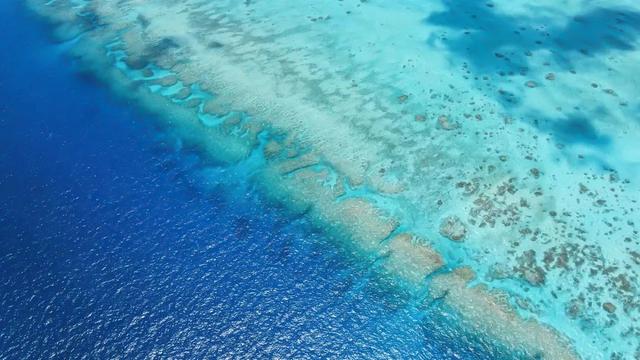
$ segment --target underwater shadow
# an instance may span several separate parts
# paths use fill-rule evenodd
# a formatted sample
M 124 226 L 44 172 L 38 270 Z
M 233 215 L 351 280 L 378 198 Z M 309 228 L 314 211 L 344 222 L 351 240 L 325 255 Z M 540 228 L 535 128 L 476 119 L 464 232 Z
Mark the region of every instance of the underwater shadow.
M 562 119 L 545 120 L 540 128 L 551 132 L 554 137 L 559 143 L 567 145 L 578 144 L 578 143 L 598 148 L 603 148 L 610 144 L 611 138 L 598 132 L 587 118 L 582 115 L 570 115 L 569 117 Z
M 461 34 L 444 40 L 443 44 L 455 55 L 468 61 L 477 71 L 490 72 L 518 73 L 525 75 L 527 71 L 528 58 L 537 50 L 548 50 L 553 56 L 558 65 L 570 70 L 572 59 L 578 56 L 592 56 L 612 49 L 628 51 L 636 48 L 634 44 L 640 35 L 640 13 L 629 9 L 619 8 L 599 8 L 574 17 L 562 26 L 544 26 L 551 21 L 542 17 L 515 17 L 501 13 L 495 4 L 468 0 L 443 0 L 444 11 L 434 13 L 425 19 L 426 23 L 450 29 Z M 428 42 L 432 42 L 436 39 L 432 38 Z

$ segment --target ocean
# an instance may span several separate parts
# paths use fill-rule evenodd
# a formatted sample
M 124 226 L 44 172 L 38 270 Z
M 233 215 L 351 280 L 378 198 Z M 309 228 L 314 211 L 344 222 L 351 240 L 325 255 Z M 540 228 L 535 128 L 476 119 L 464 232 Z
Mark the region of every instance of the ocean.
M 264 198 L 248 178 L 230 178 L 223 164 L 214 163 L 157 125 L 152 116 L 129 101 L 112 95 L 106 87 L 72 58 L 64 55 L 69 44 L 55 42 L 48 26 L 17 1 L 5 1 L 0 4 L 0 22 L 4 23 L 0 44 L 0 292 L 0 359 L 210 358 L 259 359 L 263 358 L 410 359 L 494 359 L 515 357 L 480 339 L 458 330 L 458 319 L 438 302 L 426 303 L 423 297 L 389 284 L 394 281 L 374 271 L 375 265 L 352 256 L 347 249 L 336 246 L 332 235 L 314 227 L 306 218 Z

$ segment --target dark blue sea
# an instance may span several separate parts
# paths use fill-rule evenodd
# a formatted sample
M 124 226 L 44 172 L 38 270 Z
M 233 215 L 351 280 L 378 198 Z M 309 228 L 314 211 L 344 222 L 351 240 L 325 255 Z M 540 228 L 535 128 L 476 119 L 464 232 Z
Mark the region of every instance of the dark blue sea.
M 259 359 L 264 358 L 350 358 L 497 359 L 497 351 L 460 333 L 438 305 L 424 307 L 413 297 L 385 284 L 385 280 L 373 274 L 370 265 L 343 252 L 325 235 L 277 205 L 264 201 L 246 179 L 219 179 L 229 185 L 211 186 L 212 179 L 203 180 L 202 172 L 216 164 L 205 164 L 194 151 L 182 149 L 178 141 L 154 126 L 153 118 L 114 96 L 64 53 L 64 44 L 56 44 L 49 35 L 50 29 L 17 1 L 3 1 L 0 6 L 0 125 L 0 359 L 221 358 Z

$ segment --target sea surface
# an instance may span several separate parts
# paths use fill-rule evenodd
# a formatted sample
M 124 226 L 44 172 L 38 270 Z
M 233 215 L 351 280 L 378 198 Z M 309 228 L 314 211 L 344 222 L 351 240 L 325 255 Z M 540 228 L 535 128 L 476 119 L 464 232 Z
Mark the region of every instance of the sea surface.
M 2 1 L 0 8 L 0 128 L 0 359 L 155 358 L 349 358 L 496 359 L 508 355 L 457 330 L 456 320 L 436 304 L 424 305 L 419 297 L 385 285 L 387 281 L 371 271 L 372 264 L 356 260 L 301 217 L 288 214 L 284 209 L 261 198 L 246 178 L 230 178 L 221 166 L 203 161 L 193 149 L 186 148 L 176 139 L 155 127 L 152 116 L 115 97 L 64 53 L 66 44 L 54 44 L 47 25 L 28 14 L 19 1 Z

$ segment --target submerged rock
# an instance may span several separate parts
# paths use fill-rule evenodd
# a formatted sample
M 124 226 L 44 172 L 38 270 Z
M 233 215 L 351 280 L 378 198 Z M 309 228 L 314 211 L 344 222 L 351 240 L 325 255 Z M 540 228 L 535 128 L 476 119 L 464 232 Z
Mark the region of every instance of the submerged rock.
M 537 179 L 538 177 L 539 179 L 540 174 L 540 170 L 536 168 L 532 168 L 531 170 L 530 168 L 530 172 L 533 177 Z
M 175 98 L 179 100 L 184 100 L 188 98 L 191 94 L 191 89 L 188 87 L 183 87 L 179 92 L 174 95 L 174 99 Z
M 277 156 L 281 152 L 282 148 L 282 146 L 277 142 L 273 140 L 270 140 L 270 141 L 266 143 L 263 151 L 265 156 L 265 157 L 270 158 Z
M 615 312 L 616 311 L 616 307 L 613 303 L 609 302 L 606 302 L 602 304 L 602 308 L 607 312 L 611 314 Z
M 543 268 L 537 265 L 536 254 L 535 250 L 528 250 L 523 252 L 523 254 L 517 258 L 518 266 L 514 268 L 514 272 L 520 275 L 521 278 L 533 286 L 540 286 L 544 284 L 546 279 L 546 273 Z
M 545 283 L 545 273 L 543 269 L 539 267 L 535 267 L 530 269 L 525 269 L 523 272 L 524 278 L 527 282 L 534 286 L 539 286 Z
M 576 298 L 577 299 L 572 299 L 570 302 L 565 305 L 565 312 L 571 319 L 575 319 L 582 315 L 584 311 L 584 301 L 585 300 Z
M 426 241 L 419 239 L 415 239 L 411 234 L 403 233 L 392 238 L 388 245 L 389 255 L 385 264 L 386 269 L 398 274 L 406 280 L 418 285 L 428 276 L 443 266 L 444 262 L 440 255 L 428 245 Z
M 456 216 L 450 216 L 443 219 L 439 230 L 441 235 L 451 240 L 456 241 L 462 241 L 466 235 L 466 227 L 462 221 Z
M 174 85 L 178 82 L 178 78 L 177 77 L 173 75 L 169 75 L 159 79 L 157 81 L 158 84 L 164 87 L 169 87 Z
M 510 267 L 504 264 L 495 264 L 490 267 L 488 272 L 486 276 L 488 280 L 493 281 L 491 280 L 495 280 L 508 279 L 509 278 L 511 274 Z
M 153 70 L 150 69 L 150 68 L 146 68 L 142 70 L 142 75 L 145 77 L 152 77 L 154 74 Z
M 201 100 L 197 98 L 193 98 L 186 101 L 184 102 L 185 106 L 190 108 L 194 108 L 200 105 L 201 101 Z
M 139 70 L 142 69 L 148 65 L 147 61 L 141 57 L 128 57 L 125 61 L 126 65 L 130 68 L 135 70 Z
M 454 122 L 450 122 L 450 121 L 446 115 L 440 115 L 438 118 L 438 124 L 441 129 L 446 130 L 453 130 L 458 128 L 458 124 Z

